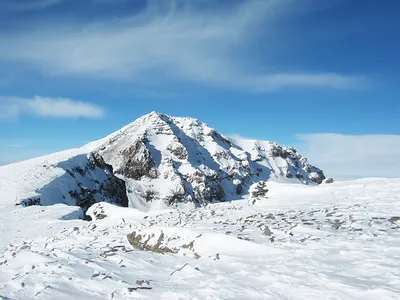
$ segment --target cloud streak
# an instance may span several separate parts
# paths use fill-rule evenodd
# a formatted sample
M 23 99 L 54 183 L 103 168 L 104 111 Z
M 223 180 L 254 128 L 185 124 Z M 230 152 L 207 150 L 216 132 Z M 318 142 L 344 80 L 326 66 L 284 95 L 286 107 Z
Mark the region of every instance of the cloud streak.
M 4 97 L 0 97 L 0 120 L 15 119 L 22 115 L 30 115 L 38 117 L 65 118 L 102 118 L 105 114 L 104 109 L 99 106 L 93 104 L 66 98 L 53 98 L 36 96 L 32 98 Z
M 353 135 L 331 134 L 310 134 L 306 135 L 297 135 L 302 144 L 298 147 L 301 153 L 308 157 L 311 163 L 321 167 L 325 172 L 327 176 L 342 179 L 349 179 L 365 177 L 400 177 L 400 147 L 400 135 Z
M 275 66 L 265 66 L 262 71 L 249 68 L 250 56 L 246 47 L 255 46 L 256 38 L 262 30 L 264 36 L 274 32 L 274 23 L 284 18 L 296 1 L 258 0 L 247 0 L 241 4 L 205 12 L 188 4 L 184 1 L 148 1 L 147 9 L 142 13 L 117 21 L 106 21 L 63 28 L 51 25 L 16 34 L 0 34 L 0 60 L 26 64 L 48 76 L 80 76 L 84 78 L 136 82 L 146 82 L 157 83 L 169 81 L 191 82 L 233 89 L 261 92 L 289 88 L 306 88 L 357 89 L 367 86 L 367 80 L 363 77 L 326 72 L 312 73 L 295 71 L 279 72 L 271 71 Z
M 58 5 L 64 2 L 66 0 L 31 0 L 23 2 L 22 1 L 18 1 L 12 0 L 14 1 L 5 1 L 4 3 L 0 4 L 0 8 L 3 7 L 3 8 L 15 11 L 36 11 L 45 9 L 54 6 Z

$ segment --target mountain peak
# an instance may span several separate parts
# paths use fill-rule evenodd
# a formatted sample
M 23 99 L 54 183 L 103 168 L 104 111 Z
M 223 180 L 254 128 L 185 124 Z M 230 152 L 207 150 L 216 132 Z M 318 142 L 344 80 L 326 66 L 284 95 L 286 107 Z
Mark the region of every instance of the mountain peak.
M 108 138 L 103 144 L 94 151 L 104 158 L 105 162 L 113 167 L 115 173 L 128 182 L 131 189 L 134 206 L 141 208 L 151 206 L 155 203 L 169 205 L 182 202 L 193 202 L 197 205 L 211 201 L 220 201 L 236 199 L 247 194 L 251 185 L 260 181 L 271 180 L 282 182 L 295 182 L 307 184 L 319 184 L 326 178 L 321 170 L 313 166 L 293 148 L 281 146 L 273 142 L 238 139 L 232 140 L 227 138 L 206 124 L 196 119 L 183 117 L 174 117 L 153 111 L 139 118 L 129 125 Z
M 150 124 L 155 120 L 161 119 L 165 115 L 155 111 L 153 111 L 149 113 L 141 116 L 141 117 L 138 118 L 130 124 L 128 126 L 136 124 L 148 123 Z
M 164 114 L 160 113 L 156 111 L 151 111 L 151 112 L 142 116 L 141 118 L 146 118 L 161 117 L 166 115 Z

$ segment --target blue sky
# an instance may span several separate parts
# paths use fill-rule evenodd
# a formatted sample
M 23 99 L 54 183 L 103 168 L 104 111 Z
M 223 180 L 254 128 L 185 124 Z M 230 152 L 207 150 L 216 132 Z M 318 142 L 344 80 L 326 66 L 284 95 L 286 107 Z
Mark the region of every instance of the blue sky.
M 328 170 L 332 175 L 347 178 L 367 176 L 400 176 L 399 157 L 392 153 L 400 144 L 400 41 L 399 1 L 380 2 L 371 0 L 230 0 L 130 0 L 2 0 L 0 6 L 0 165 L 81 145 L 112 132 L 153 110 L 176 116 L 195 117 L 226 134 L 271 140 L 297 147 L 309 157 L 310 162 Z M 352 161 L 343 160 L 343 151 L 351 153 Z

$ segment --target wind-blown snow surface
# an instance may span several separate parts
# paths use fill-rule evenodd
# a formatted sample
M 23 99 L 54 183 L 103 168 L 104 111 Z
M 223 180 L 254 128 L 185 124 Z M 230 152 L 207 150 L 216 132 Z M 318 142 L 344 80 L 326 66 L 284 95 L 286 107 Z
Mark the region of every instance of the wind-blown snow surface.
M 124 208 L 105 203 L 97 203 L 87 212 L 95 218 L 91 223 L 78 219 L 82 212 L 80 208 L 66 205 L 20 207 L 2 200 L 14 198 L 13 190 L 1 180 L 0 237 L 0 298 L 9 299 L 308 299 L 400 299 L 400 179 L 365 179 L 346 182 L 336 182 L 330 185 L 309 186 L 269 182 L 269 198 L 258 200 L 253 206 L 244 200 L 221 203 L 186 211 L 170 209 L 145 213 L 132 208 Z M 155 253 L 136 249 L 127 241 L 127 235 L 135 232 L 147 238 L 151 247 L 162 234 L 161 245 L 178 253 Z

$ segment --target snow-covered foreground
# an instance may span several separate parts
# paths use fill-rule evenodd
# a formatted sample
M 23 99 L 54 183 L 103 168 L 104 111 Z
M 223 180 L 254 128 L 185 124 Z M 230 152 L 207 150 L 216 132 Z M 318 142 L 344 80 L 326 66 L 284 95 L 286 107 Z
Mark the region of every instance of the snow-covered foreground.
M 210 205 L 196 210 L 165 210 L 146 213 L 130 208 L 121 208 L 105 203 L 96 204 L 88 212 L 94 217 L 92 222 L 81 221 L 81 208 L 63 205 L 22 207 L 3 205 L 0 210 L 0 299 L 216 299 L 400 299 L 400 179 L 365 179 L 311 187 L 302 185 L 269 183 L 268 199 L 261 200 L 252 205 L 245 200 Z M 129 243 L 127 235 L 133 233 L 132 238 L 139 248 L 152 249 L 160 253 L 138 250 Z

